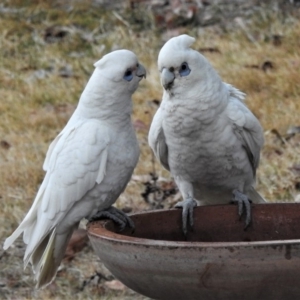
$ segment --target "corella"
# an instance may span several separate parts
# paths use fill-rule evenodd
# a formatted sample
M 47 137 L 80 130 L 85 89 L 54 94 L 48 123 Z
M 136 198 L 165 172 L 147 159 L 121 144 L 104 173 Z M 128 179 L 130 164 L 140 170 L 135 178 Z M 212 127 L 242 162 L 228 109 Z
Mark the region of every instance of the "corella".
M 256 203 L 266 202 L 263 198 L 255 189 L 255 177 L 264 140 L 262 127 L 257 119 L 246 106 L 243 101 L 245 94 L 223 81 L 205 57 L 190 47 L 196 39 L 187 35 L 180 35 L 169 40 L 160 51 L 158 59 L 158 66 L 161 77 L 161 83 L 164 89 L 161 105 L 154 116 L 149 133 L 149 143 L 157 158 L 164 167 L 171 172 L 183 198 L 175 207 L 182 207 L 183 230 L 186 235 L 188 222 L 192 227 L 193 221 L 193 208 L 197 205 L 196 198 L 200 205 L 222 204 L 234 201 L 238 203 L 240 216 L 245 210 L 246 214 L 246 226 L 250 224 L 251 216 L 250 200 Z
M 81 219 L 86 218 L 92 219 L 104 216 L 109 217 L 118 223 L 122 228 L 128 225 L 133 226 L 131 220 L 122 212 L 111 206 L 124 190 L 130 179 L 139 157 L 139 145 L 131 122 L 132 104 L 131 96 L 137 88 L 141 79 L 146 76 L 145 68 L 141 65 L 133 52 L 126 50 L 118 50 L 105 55 L 102 59 L 95 63 L 95 69 L 82 94 L 77 108 L 65 127 L 54 140 L 49 147 L 43 167 L 46 172 L 44 180 L 28 213 L 13 234 L 7 238 L 4 244 L 5 251 L 23 232 L 23 238 L 26 248 L 24 259 L 25 268 L 29 262 L 33 269 L 37 283 L 37 288 L 43 287 L 52 281 L 63 258 L 68 243 L 73 232 L 78 226 Z

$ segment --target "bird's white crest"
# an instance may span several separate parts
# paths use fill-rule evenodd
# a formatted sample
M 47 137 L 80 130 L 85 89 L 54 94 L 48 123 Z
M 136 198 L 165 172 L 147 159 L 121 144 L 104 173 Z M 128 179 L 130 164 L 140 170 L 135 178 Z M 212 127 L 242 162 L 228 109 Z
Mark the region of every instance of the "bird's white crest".
M 95 68 L 101 70 L 101 74 L 105 77 L 109 79 L 114 81 L 118 81 L 121 79 L 119 75 L 118 70 L 125 70 L 130 67 L 137 64 L 138 62 L 136 55 L 131 51 L 124 49 L 120 49 L 122 50 L 117 50 L 109 53 L 103 56 L 101 59 L 94 63 Z M 122 58 L 122 60 L 120 60 L 120 55 Z
M 192 37 L 186 34 L 184 34 L 179 36 L 171 38 L 172 39 L 168 40 L 161 50 L 161 51 L 168 50 L 168 48 L 171 48 L 176 51 L 190 48 L 191 45 L 195 42 L 195 38 Z
M 107 64 L 111 64 L 114 60 L 117 65 L 122 66 L 130 65 L 135 63 L 136 61 L 137 63 L 137 58 L 135 54 L 131 51 L 124 49 L 119 50 L 113 51 L 103 56 L 101 59 L 94 63 L 94 66 L 103 69 L 105 68 Z M 120 55 L 124 59 L 120 60 Z
M 170 54 L 175 52 L 179 53 L 182 51 L 190 49 L 190 46 L 195 42 L 195 38 L 192 37 L 186 34 L 184 34 L 176 37 L 174 37 L 167 41 L 160 51 L 158 58 L 158 64 L 160 69 L 161 62 L 169 58 Z

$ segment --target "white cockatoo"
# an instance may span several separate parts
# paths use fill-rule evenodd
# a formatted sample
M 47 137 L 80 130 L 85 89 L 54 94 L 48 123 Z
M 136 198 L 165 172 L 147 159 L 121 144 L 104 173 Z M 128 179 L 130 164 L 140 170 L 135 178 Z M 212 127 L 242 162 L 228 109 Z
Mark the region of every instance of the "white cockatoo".
M 22 222 L 12 235 L 5 240 L 4 249 L 10 247 L 17 237 L 23 233 L 23 240 L 27 245 L 24 257 L 24 265 L 31 263 L 37 283 L 37 288 L 43 287 L 52 281 L 63 258 L 69 240 L 73 232 L 78 226 L 81 219 L 88 218 L 106 216 L 110 217 L 123 227 L 127 224 L 133 226 L 132 222 L 124 213 L 111 206 L 124 190 L 130 179 L 139 157 L 139 145 L 131 122 L 132 104 L 132 95 L 138 87 L 140 81 L 146 74 L 145 68 L 141 65 L 133 52 L 126 50 L 118 50 L 103 56 L 101 60 L 95 63 L 95 69 L 82 94 L 77 108 L 67 124 L 50 145 L 43 167 L 46 172 L 45 177 L 32 206 Z
M 251 221 L 251 209 L 249 199 L 256 203 L 266 202 L 254 188 L 256 170 L 259 163 L 260 153 L 264 140 L 262 127 L 257 119 L 246 106 L 243 101 L 245 94 L 228 84 L 223 82 L 208 60 L 198 52 L 190 48 L 196 39 L 187 35 L 180 35 L 169 40 L 160 51 L 158 59 L 158 66 L 161 77 L 161 83 L 164 89 L 162 102 L 153 119 L 149 134 L 149 144 L 157 158 L 166 169 L 170 171 L 183 197 L 182 201 L 175 206 L 183 208 L 183 232 L 187 234 L 187 221 L 192 227 L 193 221 L 193 209 L 197 204 L 196 200 L 202 205 L 222 204 L 234 201 L 239 204 L 239 212 L 241 216 L 245 205 L 246 211 L 246 227 Z

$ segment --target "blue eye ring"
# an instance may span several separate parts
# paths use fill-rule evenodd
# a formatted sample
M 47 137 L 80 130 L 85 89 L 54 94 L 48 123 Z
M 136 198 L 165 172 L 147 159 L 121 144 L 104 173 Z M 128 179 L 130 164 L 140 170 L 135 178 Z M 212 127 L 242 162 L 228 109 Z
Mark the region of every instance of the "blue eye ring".
M 181 67 L 180 65 L 179 73 L 181 77 L 188 76 L 190 74 L 191 70 L 186 62 L 182 63 Z
M 128 69 L 124 74 L 123 79 L 124 79 L 129 82 L 133 79 L 133 74 L 131 69 Z

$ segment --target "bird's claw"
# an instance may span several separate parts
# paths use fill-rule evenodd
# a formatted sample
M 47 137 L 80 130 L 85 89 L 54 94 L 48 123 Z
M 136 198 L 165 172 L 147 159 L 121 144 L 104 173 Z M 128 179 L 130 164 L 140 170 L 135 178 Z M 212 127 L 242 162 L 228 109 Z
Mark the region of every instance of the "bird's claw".
M 112 206 L 107 209 L 98 212 L 90 218 L 89 217 L 89 222 L 104 219 L 110 219 L 119 225 L 119 231 L 123 231 L 127 225 L 129 226 L 133 231 L 135 227 L 133 222 L 130 217 L 127 216 L 127 214 L 120 210 Z
M 238 206 L 238 213 L 240 217 L 240 219 L 243 214 L 245 210 L 246 216 L 245 225 L 244 229 L 246 229 L 249 225 L 251 221 L 251 208 L 250 201 L 247 196 L 238 190 L 234 190 L 233 193 L 233 202 L 237 202 Z
M 184 200 L 179 202 L 175 205 L 175 208 L 182 208 L 182 229 L 185 236 L 187 236 L 187 226 L 188 220 L 189 218 L 189 223 L 192 228 L 193 226 L 194 221 L 193 218 L 193 208 L 197 206 L 197 202 L 192 198 L 188 198 Z

